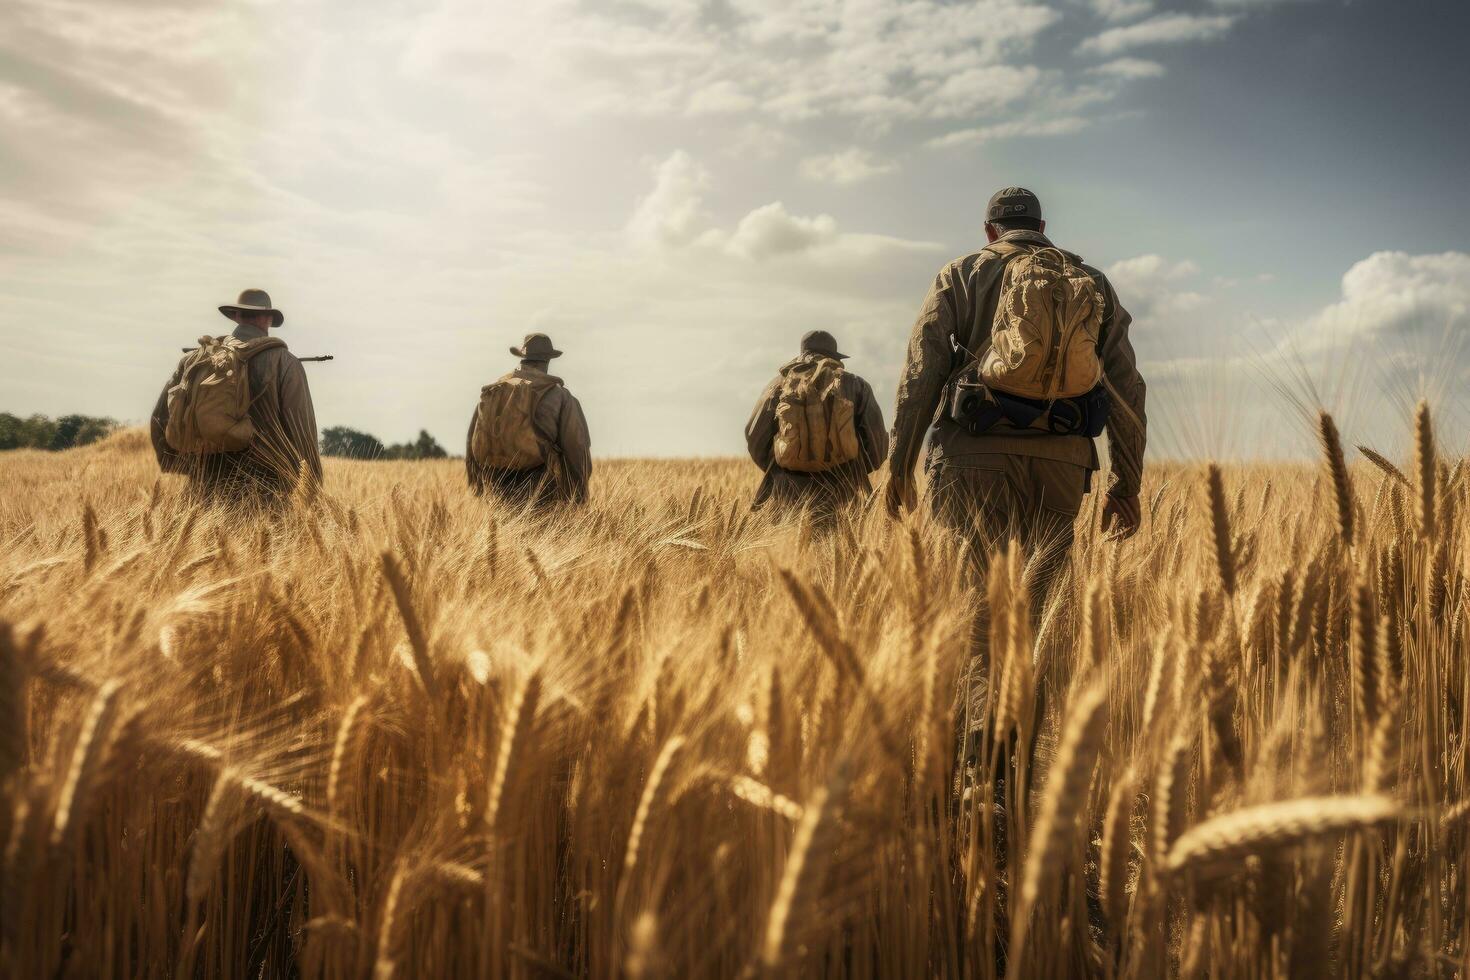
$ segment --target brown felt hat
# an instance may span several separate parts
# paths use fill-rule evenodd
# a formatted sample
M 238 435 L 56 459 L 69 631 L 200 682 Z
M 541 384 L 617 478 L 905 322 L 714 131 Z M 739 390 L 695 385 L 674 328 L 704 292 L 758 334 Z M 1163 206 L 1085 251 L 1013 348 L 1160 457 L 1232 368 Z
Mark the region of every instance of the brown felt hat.
M 219 306 L 220 313 L 228 318 L 232 312 L 268 312 L 272 314 L 275 327 L 280 327 L 284 321 L 284 314 L 273 306 L 269 295 L 266 291 L 258 289 L 245 289 L 240 295 L 237 303 Z
M 521 347 L 510 347 L 510 353 L 524 360 L 541 361 L 561 356 L 562 352 L 555 349 L 548 335 L 541 333 L 533 333 L 525 336 Z

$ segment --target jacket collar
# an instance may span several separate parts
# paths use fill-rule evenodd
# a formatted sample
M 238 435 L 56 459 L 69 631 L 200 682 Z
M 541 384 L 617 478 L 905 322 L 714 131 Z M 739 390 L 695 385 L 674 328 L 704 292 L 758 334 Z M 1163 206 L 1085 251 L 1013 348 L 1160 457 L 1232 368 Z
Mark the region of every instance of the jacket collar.
M 546 371 L 528 368 L 521 365 L 511 372 L 509 376 L 536 383 L 555 384 L 559 385 L 563 383 L 561 378 L 551 375 Z
M 1025 229 L 1016 229 L 999 236 L 998 241 L 1031 244 L 1048 247 L 1056 247 L 1044 233 Z
M 777 372 L 784 376 L 794 369 L 806 365 L 814 365 L 828 360 L 840 368 L 844 366 L 842 360 L 816 352 L 803 352 L 786 363 Z
M 260 339 L 268 336 L 268 332 L 259 328 L 243 324 L 237 324 L 231 334 L 234 338 L 244 342 L 248 342 Z
M 997 239 L 997 243 L 1001 242 L 1057 249 L 1067 255 L 1074 262 L 1080 265 L 1084 263 L 1084 259 L 1076 253 L 1056 246 L 1045 234 L 1025 229 L 1018 229 L 1006 233 Z

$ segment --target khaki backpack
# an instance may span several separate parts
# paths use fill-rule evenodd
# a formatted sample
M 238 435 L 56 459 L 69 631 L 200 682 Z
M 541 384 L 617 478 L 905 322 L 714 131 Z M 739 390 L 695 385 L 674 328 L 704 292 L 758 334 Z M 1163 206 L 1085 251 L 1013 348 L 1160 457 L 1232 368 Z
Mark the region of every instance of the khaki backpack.
M 1051 246 L 1032 250 L 1013 245 L 1006 249 L 991 249 L 1004 256 L 1013 249 L 1004 271 L 1000 298 L 993 321 L 990 345 L 980 359 L 980 378 L 988 387 L 1020 397 L 1042 400 L 1079 397 L 1092 390 L 1103 377 L 1098 351 L 1104 301 L 1094 280 L 1066 253 Z
M 541 400 L 562 381 L 552 376 L 529 376 L 515 372 L 482 388 L 471 445 L 472 455 L 479 464 L 488 468 L 520 471 L 540 467 L 548 461 L 547 446 L 536 432 L 532 421 Z
M 800 472 L 823 472 L 856 460 L 860 453 L 855 423 L 855 405 L 841 390 L 844 371 L 839 361 L 824 358 L 812 361 L 800 361 L 786 371 L 779 389 L 776 411 L 777 431 L 774 441 L 775 463 L 783 469 Z
M 253 402 L 248 369 L 248 361 L 263 350 L 286 346 L 282 340 L 267 337 L 245 342 L 231 336 L 215 337 L 204 336 L 199 339 L 199 347 L 183 359 L 178 383 L 169 388 L 167 395 L 168 419 L 164 439 L 174 451 L 182 455 L 202 455 L 237 452 L 250 448 L 255 441 L 256 431 L 249 414 Z

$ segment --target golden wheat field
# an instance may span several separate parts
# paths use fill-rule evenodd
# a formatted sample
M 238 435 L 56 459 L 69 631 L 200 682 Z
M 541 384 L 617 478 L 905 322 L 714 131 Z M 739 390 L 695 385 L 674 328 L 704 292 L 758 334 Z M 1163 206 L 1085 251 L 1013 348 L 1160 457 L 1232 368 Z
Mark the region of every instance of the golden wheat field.
M 1428 414 L 1410 444 L 1345 467 L 1329 423 L 1320 465 L 1153 466 L 1145 486 L 1143 531 L 1125 544 L 1102 540 L 1090 497 L 1069 577 L 1033 622 L 1023 555 L 1001 554 L 978 572 L 922 513 L 895 524 L 877 506 L 848 515 L 832 533 L 746 511 L 757 475 L 746 461 L 602 462 L 585 511 L 537 518 L 467 496 L 460 463 L 329 463 L 324 493 L 270 516 L 198 508 L 156 471 L 141 432 L 59 455 L 20 451 L 0 456 L 0 778 L 4 778 L 1 972 L 6 976 L 495 977 L 1451 976 L 1466 969 L 1470 810 L 1465 732 L 1467 473 L 1436 453 Z M 974 790 L 960 793 L 959 730 L 976 729 Z

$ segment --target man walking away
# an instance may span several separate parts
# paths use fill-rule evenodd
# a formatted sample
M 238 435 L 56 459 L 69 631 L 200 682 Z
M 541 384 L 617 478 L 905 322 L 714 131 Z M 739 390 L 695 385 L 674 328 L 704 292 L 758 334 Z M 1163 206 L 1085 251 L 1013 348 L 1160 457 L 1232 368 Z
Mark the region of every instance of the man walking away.
M 820 520 L 830 520 L 841 507 L 872 489 L 869 476 L 885 458 L 888 440 L 881 412 L 868 381 L 843 369 L 844 354 L 839 352 L 833 335 L 819 329 L 803 335 L 799 356 L 781 367 L 777 376 L 764 390 L 745 429 L 750 456 L 765 473 L 752 507 L 759 508 L 771 499 L 781 506 L 809 506 Z
M 521 359 L 520 367 L 484 388 L 470 424 L 467 440 L 466 466 L 469 488 L 478 496 L 488 491 L 508 501 L 544 507 L 559 503 L 584 504 L 592 468 L 588 427 L 579 401 L 567 391 L 562 380 L 548 373 L 549 360 L 562 355 L 544 333 L 527 334 L 521 347 L 510 347 L 510 352 Z
M 989 243 L 979 252 L 952 262 L 939 271 L 912 330 L 905 367 L 899 385 L 886 505 L 893 514 L 914 504 L 914 467 L 929 429 L 933 434 L 926 464 L 932 505 L 940 519 L 970 540 L 979 561 L 1008 536 L 1018 536 L 1029 554 L 1040 553 L 1034 598 L 1040 603 L 1070 556 L 1075 518 L 1099 463 L 1093 439 L 1107 429 L 1113 475 L 1103 516 L 1104 530 L 1127 538 L 1140 524 L 1139 492 L 1146 438 L 1145 388 L 1128 335 L 1131 319 L 1106 277 L 1075 254 L 1057 248 L 1046 235 L 1039 200 L 1031 191 L 1011 186 L 990 198 L 985 229 Z
M 302 478 L 312 490 L 320 483 L 322 473 L 313 405 L 304 367 L 280 339 L 269 336 L 285 319 L 264 290 L 246 289 L 235 304 L 220 306 L 218 311 L 237 325 L 228 336 L 202 336 L 196 349 L 186 353 L 160 395 L 150 419 L 150 437 L 161 470 L 186 474 L 195 488 L 209 498 L 266 503 L 281 501 Z

